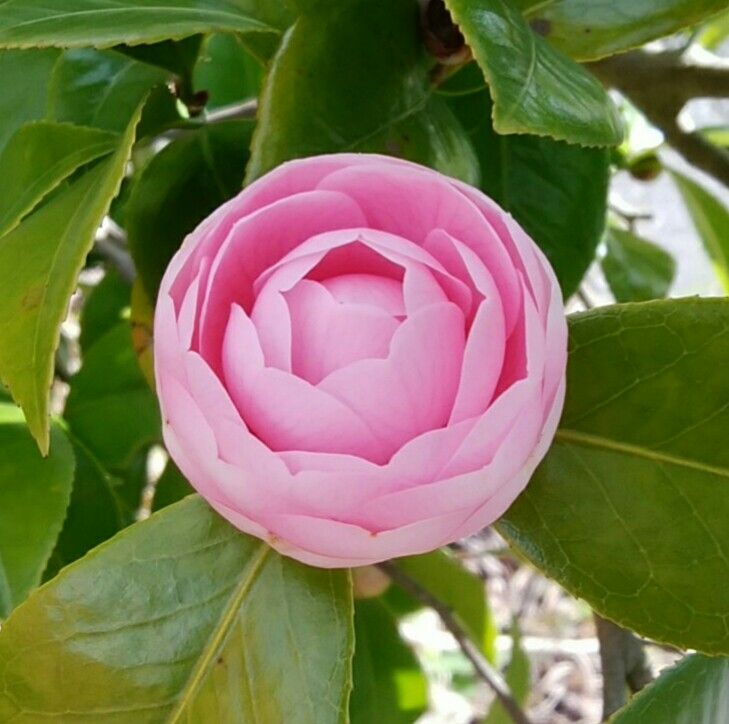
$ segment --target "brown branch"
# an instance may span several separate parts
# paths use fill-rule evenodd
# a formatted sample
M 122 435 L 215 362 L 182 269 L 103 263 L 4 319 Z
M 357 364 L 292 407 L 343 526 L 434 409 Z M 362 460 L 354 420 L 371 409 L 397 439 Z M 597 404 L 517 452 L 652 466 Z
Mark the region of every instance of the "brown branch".
M 237 119 L 252 119 L 256 117 L 258 106 L 257 99 L 222 107 L 209 112 L 205 116 L 205 123 L 215 123 Z
M 700 135 L 683 131 L 678 124 L 677 117 L 687 102 L 693 98 L 712 97 L 729 97 L 729 61 L 698 50 L 682 54 L 673 52 L 653 53 L 639 50 L 612 57 L 590 64 L 590 69 L 607 85 L 618 89 L 640 109 L 649 121 L 663 132 L 667 140 L 688 162 L 711 175 L 729 187 L 729 152 L 710 143 Z
M 478 676 L 491 688 L 509 716 L 517 724 L 531 724 L 530 720 L 513 697 L 507 684 L 499 672 L 493 669 L 478 647 L 469 637 L 455 618 L 450 608 L 409 576 L 392 561 L 377 564 L 393 581 L 424 605 L 433 609 L 440 617 L 445 627 L 453 636 L 464 654 L 472 664 Z
M 642 641 L 631 632 L 595 614 L 595 622 L 599 641 L 603 683 L 603 721 L 608 720 L 611 715 L 627 703 L 628 688 L 634 694 L 653 680 L 653 675 L 646 659 Z

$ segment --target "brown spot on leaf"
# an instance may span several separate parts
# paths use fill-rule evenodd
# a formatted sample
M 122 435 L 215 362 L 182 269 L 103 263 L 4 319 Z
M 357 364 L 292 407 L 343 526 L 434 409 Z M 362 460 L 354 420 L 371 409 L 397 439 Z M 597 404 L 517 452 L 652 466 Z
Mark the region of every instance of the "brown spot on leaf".
M 39 307 L 43 298 L 45 287 L 43 284 L 35 284 L 28 289 L 21 300 L 21 306 L 23 310 L 29 312 L 34 310 Z

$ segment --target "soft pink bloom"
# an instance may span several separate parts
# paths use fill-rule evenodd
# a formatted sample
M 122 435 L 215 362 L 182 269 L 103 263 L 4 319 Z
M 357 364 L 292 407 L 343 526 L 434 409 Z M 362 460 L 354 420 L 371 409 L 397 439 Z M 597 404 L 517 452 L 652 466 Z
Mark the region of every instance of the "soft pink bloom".
M 477 531 L 500 517 L 527 483 L 552 440 L 563 403 L 566 356 L 566 325 L 559 286 L 544 255 L 507 213 L 479 191 L 415 164 L 376 155 L 340 154 L 288 162 L 259 180 L 200 224 L 171 262 L 161 286 L 155 321 L 156 378 L 164 419 L 164 437 L 172 458 L 203 497 L 237 528 L 264 539 L 283 554 L 322 567 L 357 566 L 434 549 Z

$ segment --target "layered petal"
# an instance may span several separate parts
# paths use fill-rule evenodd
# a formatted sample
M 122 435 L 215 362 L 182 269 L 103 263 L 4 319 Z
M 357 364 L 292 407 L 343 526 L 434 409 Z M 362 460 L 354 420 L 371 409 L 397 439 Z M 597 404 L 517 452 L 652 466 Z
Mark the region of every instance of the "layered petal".
M 513 219 L 479 191 L 412 163 L 375 155 L 345 154 L 293 161 L 264 176 L 210 216 L 186 240 L 162 279 L 155 317 L 155 368 L 166 446 L 183 473 L 216 510 L 240 530 L 259 537 L 284 554 L 323 568 L 355 566 L 427 551 L 477 531 L 496 520 L 524 488 L 554 436 L 564 400 L 567 330 L 559 286 L 546 258 Z

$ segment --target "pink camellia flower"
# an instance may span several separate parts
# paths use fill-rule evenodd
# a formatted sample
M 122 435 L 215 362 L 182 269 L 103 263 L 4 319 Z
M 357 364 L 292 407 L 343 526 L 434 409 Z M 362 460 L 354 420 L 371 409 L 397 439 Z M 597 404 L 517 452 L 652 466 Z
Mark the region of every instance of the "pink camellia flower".
M 250 186 L 204 221 L 188 238 L 171 263 L 161 285 L 155 320 L 155 365 L 167 447 L 174 461 L 209 504 L 239 529 L 265 540 L 283 554 L 322 567 L 358 566 L 433 549 L 477 531 L 500 517 L 526 484 L 553 439 L 563 401 L 566 354 L 566 325 L 559 286 L 543 254 L 506 212 L 478 190 L 412 163 L 375 155 L 343 154 L 287 162 Z

